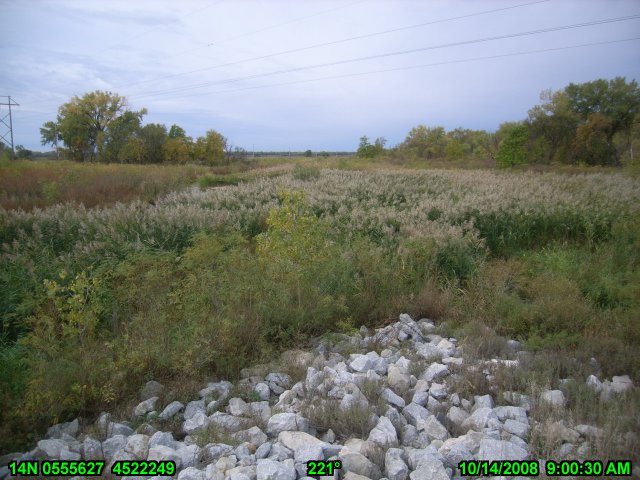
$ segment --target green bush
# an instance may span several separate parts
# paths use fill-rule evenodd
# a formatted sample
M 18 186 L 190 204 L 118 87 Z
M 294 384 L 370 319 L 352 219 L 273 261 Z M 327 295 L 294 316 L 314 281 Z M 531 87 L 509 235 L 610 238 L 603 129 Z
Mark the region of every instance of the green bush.
M 215 187 L 229 185 L 237 185 L 243 181 L 243 179 L 240 175 L 232 174 L 221 175 L 209 174 L 205 174 L 198 179 L 198 183 L 201 189 L 205 189 L 211 187 Z
M 293 177 L 298 180 L 306 181 L 319 179 L 320 175 L 320 169 L 316 167 L 308 165 L 298 164 L 294 167 L 293 173 Z
M 496 157 L 496 165 L 500 168 L 506 168 L 527 163 L 527 145 L 529 138 L 529 128 L 525 125 L 515 125 L 510 128 L 505 137 L 500 143 Z

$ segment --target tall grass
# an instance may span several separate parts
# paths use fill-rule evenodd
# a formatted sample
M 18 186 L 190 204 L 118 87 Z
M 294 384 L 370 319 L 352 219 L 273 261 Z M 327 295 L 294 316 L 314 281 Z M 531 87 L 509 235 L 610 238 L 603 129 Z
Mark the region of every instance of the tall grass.
M 295 172 L 220 188 L 192 188 L 159 196 L 153 203 L 137 200 L 94 209 L 64 203 L 30 212 L 0 209 L 0 308 L 3 342 L 1 389 L 3 394 L 1 448 L 15 448 L 29 440 L 23 425 L 32 424 L 31 432 L 84 411 L 87 415 L 123 402 L 135 386 L 148 379 L 192 381 L 206 375 L 233 376 L 247 363 L 326 331 L 381 323 L 403 311 L 449 318 L 461 325 L 480 319 L 503 333 L 528 341 L 532 349 L 579 348 L 601 357 L 606 373 L 640 374 L 640 365 L 630 354 L 619 364 L 607 360 L 614 351 L 628 352 L 638 347 L 638 262 L 640 183 L 621 175 L 563 175 L 477 171 L 377 172 L 320 171 L 299 167 Z
M 6 209 L 21 209 L 28 211 L 60 203 L 70 202 L 83 205 L 88 208 L 117 202 L 127 202 L 134 199 L 153 200 L 158 196 L 191 184 L 201 175 L 208 171 L 206 167 L 190 166 L 161 166 L 114 164 L 90 164 L 67 161 L 34 161 L 22 160 L 1 163 L 0 168 L 0 206 Z

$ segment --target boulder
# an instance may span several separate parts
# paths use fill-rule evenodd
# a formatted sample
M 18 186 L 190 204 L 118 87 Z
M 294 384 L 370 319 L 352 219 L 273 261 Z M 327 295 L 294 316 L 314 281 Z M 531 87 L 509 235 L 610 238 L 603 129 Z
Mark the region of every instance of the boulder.
M 127 442 L 124 448 L 126 452 L 130 453 L 135 456 L 139 460 L 146 460 L 148 455 L 149 449 L 149 445 L 150 437 L 146 435 L 142 434 L 135 434 L 127 438 Z
M 564 408 L 566 401 L 563 392 L 560 390 L 546 390 L 541 393 L 540 400 L 545 403 L 555 408 Z
M 205 480 L 205 472 L 194 467 L 188 467 L 181 471 L 180 472 L 177 477 L 178 480 Z
M 479 451 L 477 458 L 478 460 L 489 461 L 514 460 L 522 461 L 528 459 L 528 452 L 524 449 L 510 442 L 501 440 L 497 440 L 489 438 L 485 438 L 480 441 Z
M 62 423 L 50 427 L 47 431 L 46 437 L 56 439 L 62 438 L 63 434 L 68 435 L 72 437 L 76 436 L 79 430 L 79 424 L 78 419 L 74 419 L 74 420 L 70 422 Z
M 341 453 L 340 458 L 342 462 L 342 470 L 345 472 L 351 472 L 368 477 L 373 479 L 377 479 L 381 477 L 381 472 L 378 466 L 373 463 L 363 455 L 349 450 L 343 454 Z
M 508 432 L 519 437 L 524 440 L 528 437 L 529 425 L 526 423 L 522 423 L 522 422 L 510 419 L 507 419 L 504 424 L 504 431 Z
M 313 445 L 317 445 L 324 446 L 326 443 L 312 436 L 307 433 L 299 431 L 284 431 L 278 434 L 278 441 L 289 450 L 294 451 L 304 446 Z
M 394 393 L 390 388 L 384 388 L 381 393 L 381 397 L 391 405 L 401 408 L 404 408 L 406 404 L 403 398 Z
M 231 435 L 236 441 L 243 442 L 248 442 L 257 447 L 267 442 L 268 438 L 266 434 L 258 427 L 254 426 L 246 430 L 242 430 Z
M 151 448 L 159 445 L 163 445 L 171 448 L 175 448 L 177 443 L 170 432 L 166 432 L 158 431 L 153 434 L 150 438 L 149 443 L 149 447 Z
M 434 415 L 430 415 L 425 422 L 423 427 L 424 433 L 428 436 L 429 440 L 439 440 L 443 441 L 449 438 L 449 434 L 447 430 L 437 419 Z
M 428 382 L 431 382 L 448 374 L 449 370 L 447 366 L 436 362 L 431 364 L 423 374 L 422 378 Z
M 205 413 L 205 400 L 199 400 L 197 401 L 192 401 L 187 404 L 183 416 L 184 420 L 188 420 L 195 416 L 198 413 Z
M 360 354 L 351 354 L 349 358 L 348 365 L 353 371 L 362 373 L 374 368 L 374 362 L 369 356 Z
M 155 396 L 141 402 L 134 408 L 134 416 L 142 416 L 154 410 L 156 404 L 160 397 Z
M 183 423 L 183 429 L 186 434 L 191 434 L 204 429 L 210 424 L 209 419 L 203 411 L 199 411 Z
M 318 444 L 309 444 L 311 445 L 306 445 L 299 448 L 294 451 L 294 457 L 295 463 L 305 463 L 309 461 L 320 460 L 325 460 L 324 452 L 322 446 Z
M 69 450 L 66 442 L 60 439 L 47 439 L 45 440 L 40 440 L 37 444 L 38 448 L 45 454 L 47 458 L 52 459 L 59 459 L 60 455 L 63 450 Z
M 208 417 L 210 423 L 230 433 L 234 433 L 244 429 L 247 429 L 253 426 L 253 422 L 249 419 L 241 417 L 236 417 L 232 415 L 220 412 L 216 412 Z
M 395 447 L 398 446 L 398 439 L 396 430 L 389 418 L 384 416 L 379 418 L 377 425 L 370 432 L 368 439 L 369 441 L 377 444 L 383 448 Z
M 402 371 L 398 366 L 394 365 L 390 365 L 388 368 L 387 380 L 390 387 L 396 392 L 400 394 L 404 394 L 410 387 L 410 379 L 408 375 L 402 372 Z
M 458 407 L 452 406 L 449 410 L 447 414 L 447 418 L 452 424 L 457 426 L 461 426 L 464 421 L 469 417 L 469 414 L 464 410 Z
M 262 382 L 255 385 L 254 390 L 257 393 L 261 400 L 266 401 L 268 401 L 270 397 L 271 393 L 269 386 L 265 383 Z
M 256 470 L 257 480 L 272 480 L 276 479 L 281 480 L 296 480 L 296 472 L 293 460 L 289 459 L 282 462 L 278 462 L 270 459 L 262 459 L 257 461 Z
M 412 480 L 451 480 L 442 462 L 435 458 L 428 458 L 421 462 L 416 470 L 411 473 L 409 477 Z
M 421 406 L 414 403 L 411 403 L 402 410 L 402 413 L 405 417 L 409 423 L 416 427 L 418 431 L 424 430 L 425 424 L 430 415 L 428 410 Z
M 474 396 L 474 405 L 472 411 L 477 410 L 481 408 L 486 408 L 493 409 L 494 405 L 493 398 L 489 395 L 484 395 L 482 396 Z
M 491 408 L 483 407 L 474 411 L 461 425 L 463 430 L 471 430 L 480 431 L 486 427 L 496 428 L 500 428 L 500 423 L 496 416 L 493 412 Z
M 249 410 L 248 404 L 240 398 L 234 397 L 229 400 L 228 410 L 231 415 L 238 416 L 242 416 L 247 414 Z
M 153 397 L 158 397 L 162 394 L 164 390 L 164 386 L 160 383 L 156 381 L 152 380 L 147 382 L 140 392 L 140 400 L 143 401 L 149 399 Z
M 89 436 L 84 439 L 82 451 L 84 461 L 85 460 L 103 460 L 102 448 L 101 443 L 97 440 Z
M 181 402 L 177 401 L 173 401 L 165 407 L 163 411 L 159 414 L 159 418 L 166 421 L 172 418 L 179 412 L 185 408 Z
M 183 446 L 177 449 L 176 452 L 180 457 L 183 468 L 194 466 L 198 463 L 198 458 L 201 452 L 201 448 L 196 445 L 186 445 L 188 446 Z
M 388 479 L 389 480 L 405 480 L 408 478 L 409 470 L 407 465 L 403 459 L 404 450 L 396 448 L 389 448 L 385 455 L 385 473 Z
M 280 413 L 272 416 L 267 423 L 267 434 L 274 436 L 284 431 L 309 431 L 309 421 L 305 418 L 298 414 L 292 413 Z

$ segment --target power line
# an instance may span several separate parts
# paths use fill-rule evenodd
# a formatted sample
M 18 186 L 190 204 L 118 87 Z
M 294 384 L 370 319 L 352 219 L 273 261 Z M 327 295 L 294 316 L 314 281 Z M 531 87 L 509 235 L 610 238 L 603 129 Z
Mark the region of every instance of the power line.
M 320 77 L 309 79 L 292 81 L 273 84 L 243 87 L 234 89 L 213 91 L 213 92 L 194 93 L 176 96 L 172 98 L 185 98 L 195 96 L 201 96 L 235 92 L 256 89 L 267 88 L 314 82 L 319 81 L 345 78 L 375 74 L 439 66 L 502 58 L 513 57 L 541 53 L 560 51 L 579 48 L 612 44 L 640 40 L 640 37 L 632 37 L 630 38 L 607 41 L 587 43 L 566 46 L 532 50 L 487 56 L 475 57 L 463 59 L 408 66 L 383 69 L 361 72 Z
M 169 26 L 167 23 L 161 23 L 161 24 L 152 26 L 142 31 L 137 33 L 118 43 L 106 48 L 111 49 L 120 48 L 127 45 L 129 41 L 143 36 L 156 29 Z M 226 0 L 219 0 L 209 4 L 204 7 L 193 10 L 186 13 L 185 14 L 173 19 L 171 23 L 172 24 L 182 19 L 210 8 L 224 2 Z
M 245 80 L 296 72 L 314 69 L 323 67 L 339 65 L 370 60 L 414 53 L 425 51 L 486 42 L 539 34 L 604 24 L 629 20 L 640 18 L 640 14 L 630 15 L 631 16 L 618 17 L 574 24 L 502 35 L 429 46 L 366 56 L 294 68 L 221 80 L 156 91 L 138 95 L 133 95 L 134 98 L 147 98 L 201 88 L 214 85 L 239 82 Z
M 260 32 L 279 27 L 318 16 L 341 9 L 349 7 L 356 4 L 362 3 L 366 0 L 357 0 L 346 4 L 342 5 L 308 15 L 298 17 L 276 24 L 271 25 L 235 36 L 209 43 L 203 47 L 196 47 L 198 48 L 176 53 L 174 56 L 178 54 L 191 52 L 200 49 L 218 45 L 233 40 L 253 35 Z
M 478 16 L 548 2 L 551 0 L 539 0 L 521 4 L 462 15 L 426 22 L 384 30 L 327 42 L 320 43 L 270 54 L 201 68 L 179 73 L 162 76 L 151 79 L 144 80 L 122 86 L 117 88 L 137 85 L 150 82 L 192 74 L 253 61 L 261 60 L 275 57 L 287 54 L 310 50 L 312 49 L 344 43 L 407 30 Z M 207 47 L 199 47 L 193 50 L 196 50 Z

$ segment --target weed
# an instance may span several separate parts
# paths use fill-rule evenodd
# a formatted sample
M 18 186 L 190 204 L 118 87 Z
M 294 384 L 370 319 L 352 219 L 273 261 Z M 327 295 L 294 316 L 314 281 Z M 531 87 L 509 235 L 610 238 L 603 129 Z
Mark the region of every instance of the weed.
M 304 181 L 317 180 L 320 176 L 320 169 L 314 166 L 304 165 L 300 164 L 296 164 L 293 170 L 292 174 L 295 179 Z
M 313 425 L 321 432 L 331 429 L 341 441 L 353 437 L 366 439 L 369 433 L 375 426 L 372 421 L 372 416 L 375 412 L 373 407 L 367 406 L 357 403 L 346 409 L 340 409 L 340 401 L 328 399 L 306 403 L 303 405 L 302 410 L 303 415 L 310 420 Z

